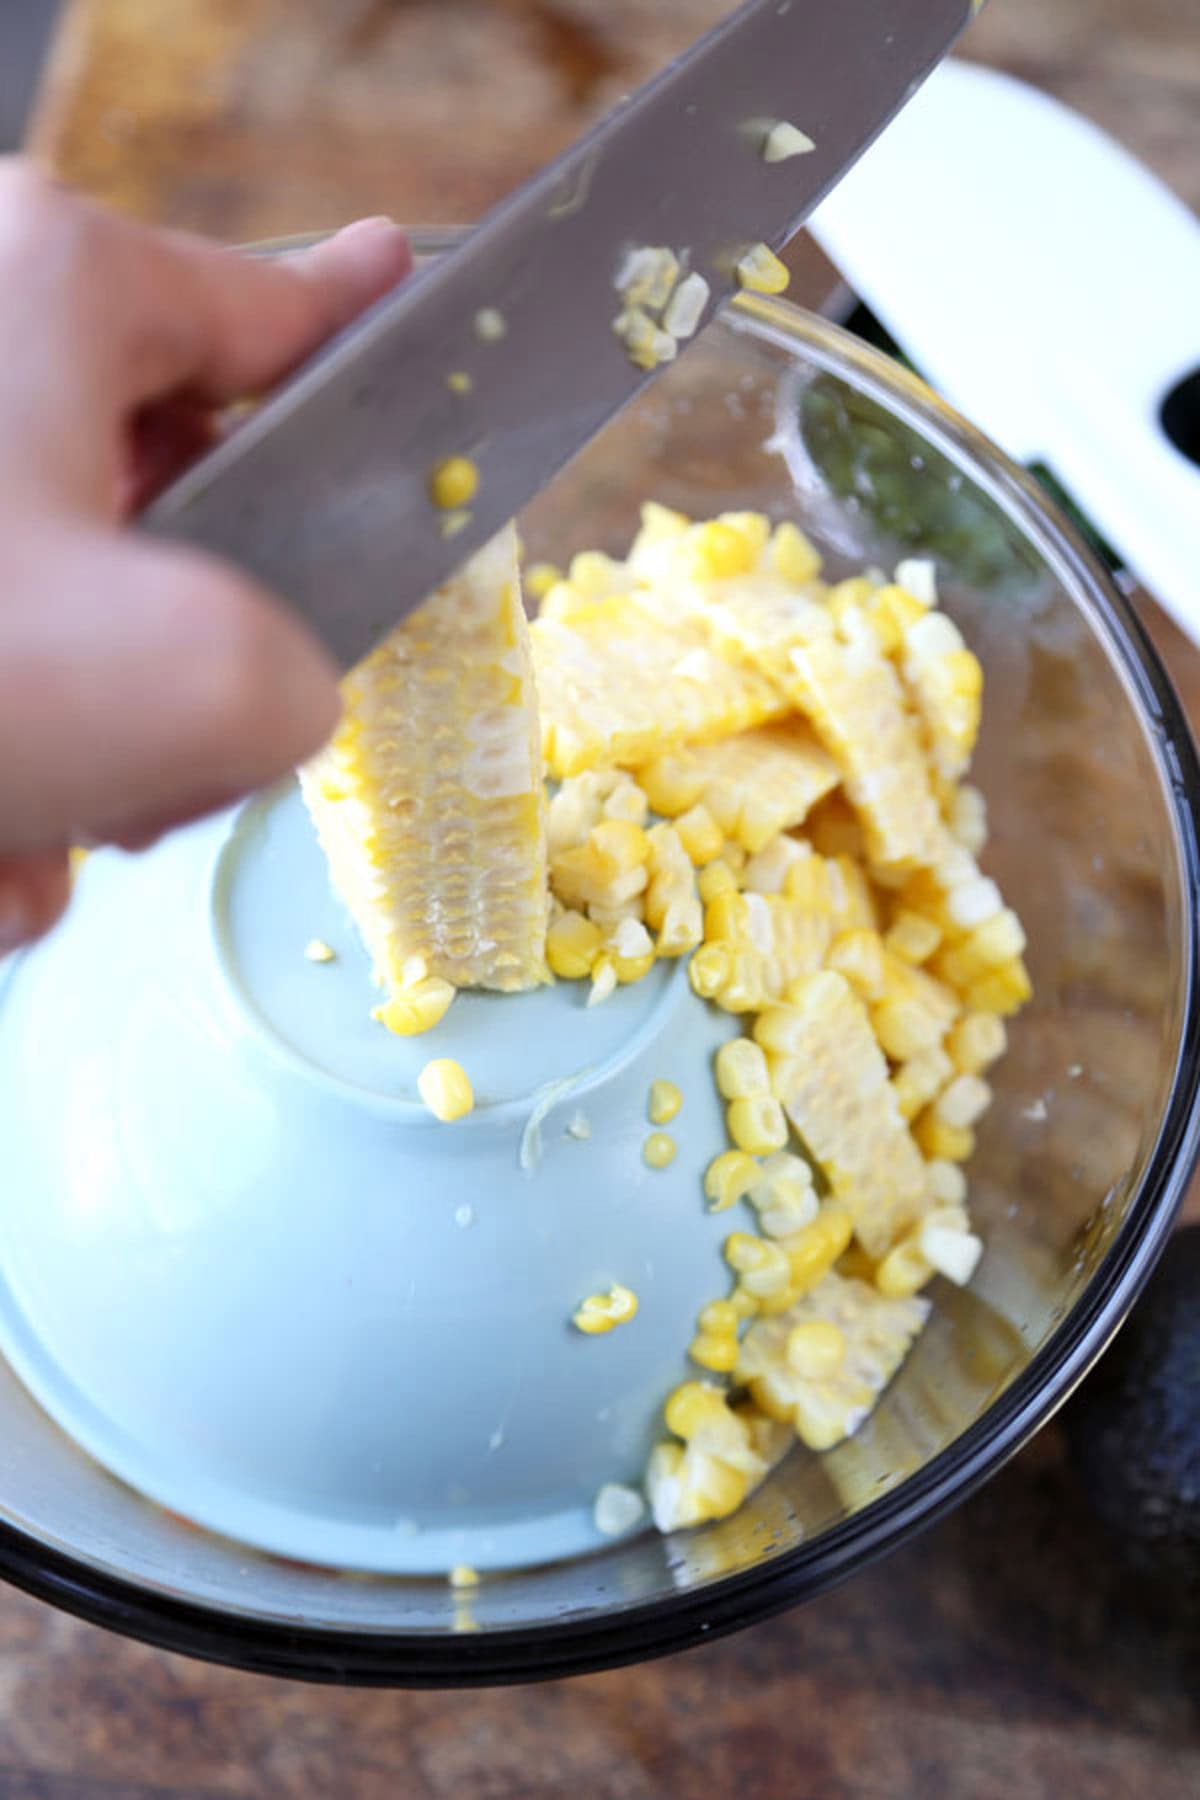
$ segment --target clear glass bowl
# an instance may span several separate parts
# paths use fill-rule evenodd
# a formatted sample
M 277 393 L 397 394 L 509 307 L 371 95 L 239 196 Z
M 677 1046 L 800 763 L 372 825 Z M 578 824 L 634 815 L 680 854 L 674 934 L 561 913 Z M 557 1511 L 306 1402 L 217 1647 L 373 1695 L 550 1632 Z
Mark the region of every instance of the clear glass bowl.
M 1183 716 L 1152 650 L 1122 598 L 1033 482 L 911 376 L 827 323 L 780 302 L 746 295 L 572 465 L 521 520 L 529 558 L 560 560 L 582 545 L 622 551 L 648 495 L 695 515 L 742 507 L 800 519 L 835 571 L 936 552 L 944 601 L 986 667 L 985 717 L 975 776 L 988 798 L 992 831 L 986 864 L 1024 915 L 1036 999 L 1015 1023 L 969 1174 L 987 1253 L 969 1291 L 938 1287 L 932 1320 L 877 1410 L 856 1437 L 823 1457 L 797 1450 L 732 1520 L 668 1539 L 648 1534 L 572 1563 L 492 1577 L 467 1596 L 436 1580 L 344 1575 L 256 1554 L 190 1527 L 127 1490 L 71 1444 L 0 1365 L 0 1573 L 20 1586 L 95 1621 L 177 1650 L 278 1674 L 379 1684 L 461 1684 L 558 1676 L 683 1647 L 809 1598 L 891 1548 L 970 1492 L 1039 1426 L 1085 1374 L 1127 1312 L 1161 1247 L 1196 1151 L 1196 759 Z

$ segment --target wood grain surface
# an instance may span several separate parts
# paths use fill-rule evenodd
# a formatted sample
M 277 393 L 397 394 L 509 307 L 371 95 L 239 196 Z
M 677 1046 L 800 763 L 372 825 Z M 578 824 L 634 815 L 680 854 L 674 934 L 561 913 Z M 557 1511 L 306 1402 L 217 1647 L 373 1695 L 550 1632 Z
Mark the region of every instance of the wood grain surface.
M 1200 1624 L 1155 1608 L 1121 1576 L 1069 1472 L 1060 1434 L 1053 1426 L 982 1493 L 920 1541 L 808 1609 L 667 1662 L 526 1690 L 434 1695 L 334 1692 L 247 1677 L 143 1649 L 0 1589 L 0 1800 L 124 1800 L 280 1796 L 282 1800 L 533 1799 L 579 1792 L 590 1800 L 786 1796 L 804 1800 L 1107 1800 L 1200 1795 Z M 237 240 L 323 226 L 375 210 L 411 220 L 469 220 L 726 8 L 716 0 L 146 0 L 69 0 L 31 131 L 31 149 L 60 176 L 131 212 Z M 1193 0 L 995 0 L 972 29 L 965 50 L 1054 90 L 1120 136 L 1195 206 L 1200 201 L 1200 37 Z M 1200 658 L 1148 600 L 1140 605 L 1193 717 L 1200 720 Z

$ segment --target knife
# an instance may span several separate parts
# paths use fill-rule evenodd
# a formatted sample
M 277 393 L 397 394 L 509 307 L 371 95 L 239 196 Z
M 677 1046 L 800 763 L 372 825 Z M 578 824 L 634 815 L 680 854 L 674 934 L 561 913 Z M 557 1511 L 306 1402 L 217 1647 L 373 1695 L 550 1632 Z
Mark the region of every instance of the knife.
M 614 282 L 633 247 L 668 246 L 710 285 L 701 324 L 737 290 L 736 262 L 755 243 L 781 247 L 936 65 L 978 7 L 978 0 L 749 0 L 560 157 L 496 207 L 457 249 L 408 279 L 332 340 L 147 508 L 143 528 L 225 555 L 287 600 L 306 618 L 344 668 L 353 664 L 540 490 L 654 374 L 634 364 L 612 326 L 622 302 Z M 429 495 L 431 471 L 452 456 L 471 459 L 480 479 L 469 507 L 440 512 Z M 767 134 L 780 121 L 797 127 L 814 148 L 772 163 L 765 155 Z

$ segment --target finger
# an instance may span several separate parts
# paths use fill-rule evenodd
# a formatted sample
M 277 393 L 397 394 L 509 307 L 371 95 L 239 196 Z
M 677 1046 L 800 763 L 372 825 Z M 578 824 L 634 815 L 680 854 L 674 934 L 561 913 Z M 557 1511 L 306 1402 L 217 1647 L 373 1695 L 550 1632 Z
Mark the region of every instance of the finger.
M 30 855 L 0 857 L 0 957 L 33 941 L 51 928 L 66 907 L 70 890 L 70 878 L 67 852 L 62 848 Z
M 113 838 L 151 822 L 176 819 L 266 784 L 318 749 L 336 723 L 339 707 L 335 670 L 314 639 L 284 608 L 236 572 L 196 552 L 101 532 L 62 529 L 56 539 L 60 552 L 46 573 L 55 608 L 6 613 L 0 621 L 0 665 L 5 668 L 6 703 L 0 715 L 0 765 L 14 774 L 0 799 L 0 840 L 24 850 L 80 838 Z
M 213 444 L 218 431 L 212 410 L 179 394 L 172 399 L 141 409 L 135 416 L 129 431 L 126 466 L 121 472 L 117 493 L 117 512 L 126 518 L 141 509 L 194 459 Z
M 253 257 L 180 234 L 146 233 L 130 251 L 131 264 L 147 259 L 131 294 L 125 325 L 131 400 L 140 401 L 182 386 L 216 405 L 270 388 L 332 335 L 399 282 L 411 270 L 411 254 L 405 233 L 385 219 L 362 220 L 309 249 L 272 258 Z

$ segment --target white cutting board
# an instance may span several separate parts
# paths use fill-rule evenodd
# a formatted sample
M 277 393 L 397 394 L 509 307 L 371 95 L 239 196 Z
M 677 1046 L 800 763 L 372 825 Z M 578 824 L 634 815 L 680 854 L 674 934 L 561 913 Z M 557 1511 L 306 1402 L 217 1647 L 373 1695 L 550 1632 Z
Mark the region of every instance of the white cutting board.
M 1152 594 L 1200 641 L 1200 467 L 1167 437 L 1159 416 L 1164 397 L 1193 371 L 1192 454 L 1200 409 L 1200 223 L 1164 185 L 1115 141 L 1067 107 L 1014 78 L 953 60 L 939 69 L 816 213 L 810 226 L 825 251 L 934 387 L 1019 461 L 1045 463 Z

